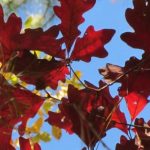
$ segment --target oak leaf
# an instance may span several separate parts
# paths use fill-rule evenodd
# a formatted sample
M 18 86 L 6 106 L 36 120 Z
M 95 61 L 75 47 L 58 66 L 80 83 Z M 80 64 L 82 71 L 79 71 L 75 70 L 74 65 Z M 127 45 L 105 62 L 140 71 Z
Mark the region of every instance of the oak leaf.
M 150 1 L 146 0 L 135 0 L 133 1 L 134 7 L 133 9 L 129 8 L 126 11 L 126 18 L 129 24 L 131 25 L 135 32 L 131 33 L 132 32 L 127 32 L 122 34 L 121 37 L 126 43 L 135 48 L 139 48 L 144 50 L 145 51 L 149 53 L 150 51 L 150 46 L 149 42 L 150 34 Z
M 93 7 L 95 3 L 95 0 L 73 0 L 75 1 L 67 0 L 59 0 L 61 5 L 62 6 L 55 6 L 54 9 L 56 15 L 61 19 L 61 23 L 59 25 L 60 30 L 64 38 L 64 39 L 68 52 L 71 50 L 71 47 L 76 38 L 80 35 L 80 32 L 78 28 L 79 25 L 84 22 L 84 18 L 82 17 L 83 13 L 84 13 Z
M 75 46 L 71 55 L 71 59 L 74 60 L 82 60 L 86 62 L 89 62 L 93 56 L 102 58 L 107 56 L 108 54 L 104 47 L 104 43 L 105 44 L 110 41 L 115 31 L 110 29 L 107 29 L 95 31 L 93 26 L 89 26 L 86 31 L 83 37 L 81 38 L 78 37 L 75 43 Z

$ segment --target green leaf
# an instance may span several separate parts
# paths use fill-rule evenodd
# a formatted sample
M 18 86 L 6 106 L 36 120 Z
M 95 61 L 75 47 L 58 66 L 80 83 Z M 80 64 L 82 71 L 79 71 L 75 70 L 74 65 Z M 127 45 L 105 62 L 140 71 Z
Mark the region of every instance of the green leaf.
M 33 141 L 31 142 L 35 143 L 39 143 L 40 139 L 40 134 L 38 134 L 30 139 Z
M 31 16 L 26 20 L 24 25 L 25 29 L 28 28 L 37 28 L 42 26 L 44 20 L 43 16 L 39 14 L 35 14 L 34 16 Z
M 46 113 L 48 113 L 48 112 L 51 108 L 53 106 L 52 101 L 51 103 L 48 99 L 48 101 L 45 101 L 43 105 L 43 108 Z
M 41 133 L 40 133 L 39 137 L 40 135 L 40 140 L 44 141 L 45 142 L 49 142 L 51 139 L 51 135 L 50 137 L 49 133 L 45 132 Z
M 26 27 L 24 28 L 30 28 L 32 24 L 33 19 L 34 18 L 30 16 L 25 22 L 24 26 Z

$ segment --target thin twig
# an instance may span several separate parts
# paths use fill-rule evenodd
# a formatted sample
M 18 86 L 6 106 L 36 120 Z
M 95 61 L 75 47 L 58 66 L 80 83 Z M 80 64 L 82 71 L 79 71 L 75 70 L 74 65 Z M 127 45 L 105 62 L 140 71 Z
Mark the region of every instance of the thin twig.
M 99 92 L 111 85 L 112 85 L 125 76 L 136 69 L 146 61 L 150 58 L 150 56 L 147 57 L 147 58 L 143 60 L 139 63 L 133 67 L 131 68 L 123 74 L 122 74 L 116 78 L 116 79 L 111 82 L 107 84 L 106 84 L 100 88 L 96 88 L 90 87 L 84 84 L 83 81 L 82 82 L 76 74 L 74 70 L 70 64 L 67 64 L 71 67 L 70 68 L 76 77 L 84 87 L 89 89 L 92 90 Z
M 77 74 L 76 74 L 74 70 L 70 64 L 67 65 L 69 66 L 71 71 L 72 71 L 75 76 L 79 81 L 85 88 L 88 88 L 80 79 Z
M 106 119 L 106 123 L 108 121 L 107 125 L 106 126 L 106 130 L 111 122 L 111 118 L 114 111 L 115 112 L 121 102 L 123 98 L 123 96 L 116 104 L 116 106 L 115 104 L 112 110 Z
M 126 123 L 115 121 L 111 121 L 117 124 L 120 124 L 133 127 L 138 128 L 150 129 L 150 127 L 146 126 L 136 125 Z M 98 115 L 96 116 L 99 117 L 105 121 L 107 119 L 105 117 Z

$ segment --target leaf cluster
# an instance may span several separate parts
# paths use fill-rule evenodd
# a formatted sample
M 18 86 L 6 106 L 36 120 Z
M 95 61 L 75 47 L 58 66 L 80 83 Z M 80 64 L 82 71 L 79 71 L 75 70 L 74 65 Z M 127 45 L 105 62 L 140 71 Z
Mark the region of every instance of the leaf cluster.
M 48 122 L 52 127 L 52 134 L 58 140 L 61 136 L 61 129 L 65 129 L 70 134 L 74 133 L 78 135 L 81 140 L 85 143 L 88 149 L 94 150 L 96 143 L 102 140 L 106 136 L 106 132 L 114 128 L 121 130 L 127 137 L 121 135 L 121 140 L 116 146 L 116 150 L 126 150 L 124 149 L 135 150 L 142 149 L 149 150 L 149 135 L 150 125 L 149 121 L 147 122 L 142 118 L 138 119 L 137 116 L 145 107 L 149 102 L 148 98 L 150 94 L 150 68 L 150 47 L 149 43 L 150 35 L 150 2 L 147 0 L 133 0 L 134 8 L 128 8 L 126 11 L 126 19 L 135 31 L 133 33 L 127 32 L 121 35 L 122 40 L 132 47 L 144 50 L 144 54 L 140 60 L 132 56 L 126 63 L 124 67 L 106 63 L 106 67 L 100 68 L 99 72 L 104 78 L 99 81 L 99 87 L 97 87 L 87 81 L 83 82 L 80 78 L 80 72 L 73 71 L 72 62 L 84 61 L 89 64 L 92 57 L 105 58 L 108 54 L 105 46 L 112 38 L 115 32 L 113 29 L 102 29 L 96 31 L 91 24 L 87 29 L 82 37 L 78 26 L 84 22 L 83 14 L 92 8 L 95 4 L 97 0 L 59 0 L 60 5 L 54 7 L 55 15 L 62 21 L 57 25 L 52 26 L 45 31 L 41 28 L 31 29 L 29 28 L 22 31 L 22 20 L 14 14 L 11 14 L 5 23 L 2 6 L 0 9 L 0 134 L 0 140 L 4 142 L 0 144 L 0 149 L 5 150 L 15 150 L 15 145 L 11 138 L 13 130 L 16 129 L 19 134 L 18 141 L 21 150 L 41 150 L 39 141 L 49 142 L 51 138 L 48 132 L 41 131 L 44 122 Z M 131 122 L 127 123 L 125 113 L 120 110 L 120 104 L 123 100 L 126 102 L 131 118 Z M 109 91 L 109 86 L 118 82 L 122 85 L 118 88 L 118 94 L 113 98 Z M 34 117 L 38 113 L 38 118 L 31 126 L 27 125 L 29 119 Z M 27 27 L 30 23 L 30 18 L 26 23 Z M 131 132 L 135 135 L 133 139 L 131 136 Z M 44 115 L 49 115 L 45 120 Z M 55 105 L 58 105 L 58 109 L 56 109 Z

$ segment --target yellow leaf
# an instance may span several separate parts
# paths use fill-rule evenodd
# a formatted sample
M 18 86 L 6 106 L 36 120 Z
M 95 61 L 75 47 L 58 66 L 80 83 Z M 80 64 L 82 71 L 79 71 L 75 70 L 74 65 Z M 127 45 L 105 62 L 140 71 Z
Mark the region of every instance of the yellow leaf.
M 28 84 L 25 82 L 21 81 L 20 84 L 21 85 L 24 87 L 27 87 Z
M 31 138 L 32 143 L 39 143 L 40 139 L 40 134 L 37 134 L 37 135 Z
M 62 134 L 61 129 L 55 126 L 52 126 L 52 134 L 58 141 L 60 139 Z
M 29 133 L 39 133 L 41 128 L 43 124 L 43 120 L 44 122 L 43 117 L 42 119 L 41 117 L 37 119 L 31 127 L 26 127 L 26 132 Z
M 41 117 L 43 116 L 43 110 L 41 108 L 39 109 L 37 114 Z
M 46 54 L 44 57 L 44 59 L 48 60 L 49 61 L 54 57 L 51 56 Z
M 39 96 L 41 96 L 41 95 L 40 91 L 39 91 L 35 89 L 31 92 Z
M 2 63 L 0 61 L 0 69 L 2 67 Z
M 43 105 L 43 108 L 46 113 L 48 113 L 48 112 L 54 104 L 49 100 L 46 100 Z
M 84 86 L 80 83 L 79 79 L 82 77 L 82 73 L 80 71 L 75 71 L 76 76 L 74 74 L 73 77 L 69 80 L 66 81 L 68 84 L 71 84 L 74 85 L 74 87 L 76 87 L 76 88 L 81 89 Z M 78 78 L 76 76 L 78 76 Z M 79 79 L 78 79 L 79 78 Z
M 75 72 L 79 79 L 80 78 L 82 77 L 82 75 L 81 71 L 77 71 Z M 74 74 L 71 80 L 73 81 L 71 82 L 78 82 L 78 80 L 76 76 Z
M 14 85 L 18 83 L 19 81 L 18 77 L 14 74 L 9 72 L 4 72 L 6 73 L 3 72 L 2 74 L 5 78 L 7 80 L 12 84 Z
M 41 54 L 41 51 L 37 50 L 32 50 L 31 52 L 34 56 L 34 54 L 38 57 L 36 58 L 40 58 Z

